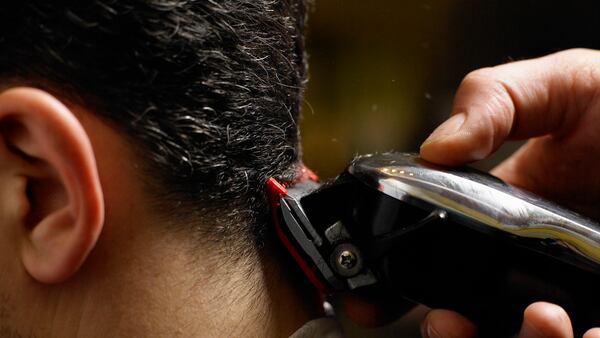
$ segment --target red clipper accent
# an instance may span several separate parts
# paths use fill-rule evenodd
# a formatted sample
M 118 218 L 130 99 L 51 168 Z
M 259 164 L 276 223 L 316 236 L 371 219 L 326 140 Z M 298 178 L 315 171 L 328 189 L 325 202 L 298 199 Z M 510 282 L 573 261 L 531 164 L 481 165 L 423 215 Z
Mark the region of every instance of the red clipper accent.
M 309 280 L 317 289 L 323 293 L 328 293 L 328 288 L 318 276 L 315 268 L 310 265 L 303 257 L 288 237 L 281 227 L 280 218 L 278 211 L 280 207 L 280 199 L 288 194 L 286 187 L 275 179 L 271 177 L 267 179 L 266 186 L 268 200 L 271 208 L 272 217 L 277 235 L 293 258 L 301 268 Z M 309 169 L 303 166 L 297 179 L 291 184 L 295 184 L 307 180 L 317 181 L 318 179 L 317 175 Z

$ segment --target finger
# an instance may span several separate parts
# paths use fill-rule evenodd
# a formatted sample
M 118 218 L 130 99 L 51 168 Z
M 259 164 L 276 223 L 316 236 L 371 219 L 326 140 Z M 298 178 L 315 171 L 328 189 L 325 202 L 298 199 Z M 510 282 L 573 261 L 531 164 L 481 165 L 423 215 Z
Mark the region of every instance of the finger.
M 542 135 L 567 133 L 579 117 L 577 112 L 583 111 L 595 96 L 600 80 L 600 52 L 588 50 L 570 50 L 540 58 L 477 70 L 466 76 L 457 91 L 450 119 L 436 129 L 421 147 L 421 156 L 430 161 L 442 164 L 454 165 L 481 159 L 496 149 L 508 138 L 523 139 Z
M 549 179 L 544 175 L 540 175 L 539 167 L 547 164 L 544 158 L 552 155 L 552 151 L 531 151 L 531 147 L 539 146 L 539 140 L 533 139 L 522 146 L 513 154 L 490 171 L 491 174 L 500 178 L 512 185 L 539 194 L 543 194 L 539 189 L 540 187 L 551 186 L 555 189 L 558 188 L 548 182 L 543 183 Z
M 583 338 L 600 338 L 600 328 L 595 328 L 588 330 L 583 336 Z
M 596 219 L 600 217 L 600 209 L 597 202 L 600 197 L 600 176 L 591 174 L 600 170 L 600 160 L 596 154 L 600 154 L 600 146 L 596 128 L 592 127 L 577 128 L 577 133 L 567 139 L 547 136 L 530 140 L 507 159 L 494 168 L 491 173 L 508 183 L 558 203 L 575 211 Z M 581 120 L 580 124 L 588 124 L 599 117 L 589 116 Z
M 424 338 L 467 338 L 476 336 L 476 329 L 473 323 L 458 313 L 447 310 L 437 309 L 429 312 L 421 326 L 421 333 Z
M 573 338 L 573 333 L 572 326 L 569 318 L 565 311 L 560 307 L 556 305 L 544 302 L 538 302 L 530 305 L 525 309 L 523 323 L 518 338 Z

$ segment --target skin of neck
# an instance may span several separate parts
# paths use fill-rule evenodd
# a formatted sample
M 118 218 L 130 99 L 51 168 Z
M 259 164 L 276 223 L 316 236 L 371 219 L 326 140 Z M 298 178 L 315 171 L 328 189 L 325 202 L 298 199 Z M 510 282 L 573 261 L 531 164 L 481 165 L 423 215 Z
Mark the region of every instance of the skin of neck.
M 215 264 L 198 264 L 199 258 L 193 258 L 181 250 L 181 240 L 165 233 L 138 233 L 122 240 L 117 250 L 114 242 L 99 245 L 81 272 L 71 279 L 59 285 L 43 285 L 32 280 L 24 273 L 18 299 L 7 293 L 0 297 L 4 309 L 21 309 L 19 318 L 9 318 L 22 324 L 13 331 L 25 335 L 56 337 L 156 336 L 209 337 L 237 336 L 254 337 L 287 337 L 314 315 L 309 306 L 285 275 L 281 274 L 272 262 L 249 266 L 238 271 Z
M 272 249 L 256 250 L 235 261 L 221 256 L 217 250 L 202 247 L 192 242 L 184 231 L 173 231 L 163 224 L 153 210 L 145 191 L 136 175 L 141 165 L 129 151 L 130 147 L 115 130 L 78 107 L 72 107 L 89 135 L 93 145 L 105 198 L 106 210 L 105 224 L 97 244 L 77 273 L 62 283 L 44 284 L 30 277 L 23 268 L 18 258 L 8 255 L 0 259 L 0 336 L 63 337 L 192 337 L 214 337 L 233 336 L 256 337 L 287 337 L 306 322 L 317 315 L 315 303 L 309 302 L 311 291 L 297 282 L 297 274 L 287 270 L 278 255 L 283 253 Z M 114 158 L 129 159 L 118 162 Z

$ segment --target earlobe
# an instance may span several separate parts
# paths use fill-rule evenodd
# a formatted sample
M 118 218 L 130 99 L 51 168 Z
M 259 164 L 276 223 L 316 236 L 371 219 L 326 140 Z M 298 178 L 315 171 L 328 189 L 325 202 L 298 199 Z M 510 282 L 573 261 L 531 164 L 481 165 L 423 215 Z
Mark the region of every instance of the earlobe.
M 23 193 L 28 205 L 19 225 L 23 229 L 21 256 L 25 268 L 32 277 L 41 282 L 48 283 L 60 282 L 72 276 L 79 268 L 95 245 L 102 228 L 104 219 L 104 202 L 93 151 L 89 138 L 74 114 L 64 105 L 48 93 L 32 88 L 14 88 L 0 94 L 0 135 L 11 152 L 29 163 L 28 169 L 19 174 L 26 179 L 26 188 Z

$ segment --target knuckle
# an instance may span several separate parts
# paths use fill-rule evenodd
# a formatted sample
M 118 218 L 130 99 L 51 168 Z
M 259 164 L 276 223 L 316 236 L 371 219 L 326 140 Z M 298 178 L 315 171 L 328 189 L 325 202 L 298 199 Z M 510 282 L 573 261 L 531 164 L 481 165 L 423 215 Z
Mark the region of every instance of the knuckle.
M 466 75 L 462 82 L 463 85 L 484 85 L 495 80 L 496 73 L 493 67 L 487 67 L 486 68 L 482 68 L 472 71 Z
M 569 94 L 567 96 L 575 99 L 569 101 L 571 107 L 564 107 L 573 109 L 577 112 L 581 112 L 586 111 L 590 104 L 600 96 L 600 51 L 579 48 L 577 49 L 572 49 L 557 53 L 557 57 L 554 61 L 554 66 L 558 69 L 562 69 L 565 75 L 560 83 L 555 82 L 552 84 L 556 89 Z
M 503 133 L 507 126 L 510 127 L 513 115 L 514 105 L 511 93 L 511 84 L 503 79 L 497 71 L 493 68 L 482 68 L 468 74 L 463 81 L 462 85 L 471 89 L 479 95 L 478 102 L 484 102 L 483 106 L 478 108 L 483 108 L 481 114 L 486 116 L 484 121 L 490 125 L 488 126 L 493 126 L 496 132 Z
M 580 73 L 579 70 L 583 70 L 585 73 L 597 75 L 598 68 L 600 67 L 600 51 L 596 50 L 580 48 L 566 50 L 552 54 L 549 56 L 552 61 L 552 65 L 558 69 L 566 70 L 571 74 Z M 598 80 L 598 76 L 593 79 Z
M 551 55 L 559 59 L 571 60 L 574 58 L 588 57 L 592 56 L 597 57 L 600 53 L 599 51 L 591 49 L 585 48 L 572 48 L 557 52 Z
M 496 148 L 510 133 L 513 125 L 514 107 L 515 107 L 511 93 L 511 84 L 502 78 L 502 74 L 497 68 L 483 68 L 471 72 L 464 78 L 461 84 L 460 92 L 469 98 L 461 102 L 461 107 L 456 107 L 478 115 L 473 137 L 478 142 L 487 146 L 490 150 Z
M 585 62 L 576 67 L 574 67 L 570 73 L 570 78 L 572 94 L 577 95 L 577 97 L 586 97 L 596 92 L 600 84 L 600 62 L 591 63 Z
M 463 81 L 461 85 L 468 93 L 475 94 L 474 101 L 481 102 L 485 102 L 486 113 L 493 115 L 500 115 L 504 117 L 511 114 L 513 108 L 513 104 L 511 96 L 511 86 L 510 81 L 504 80 L 499 72 L 493 68 L 482 68 L 468 74 Z

